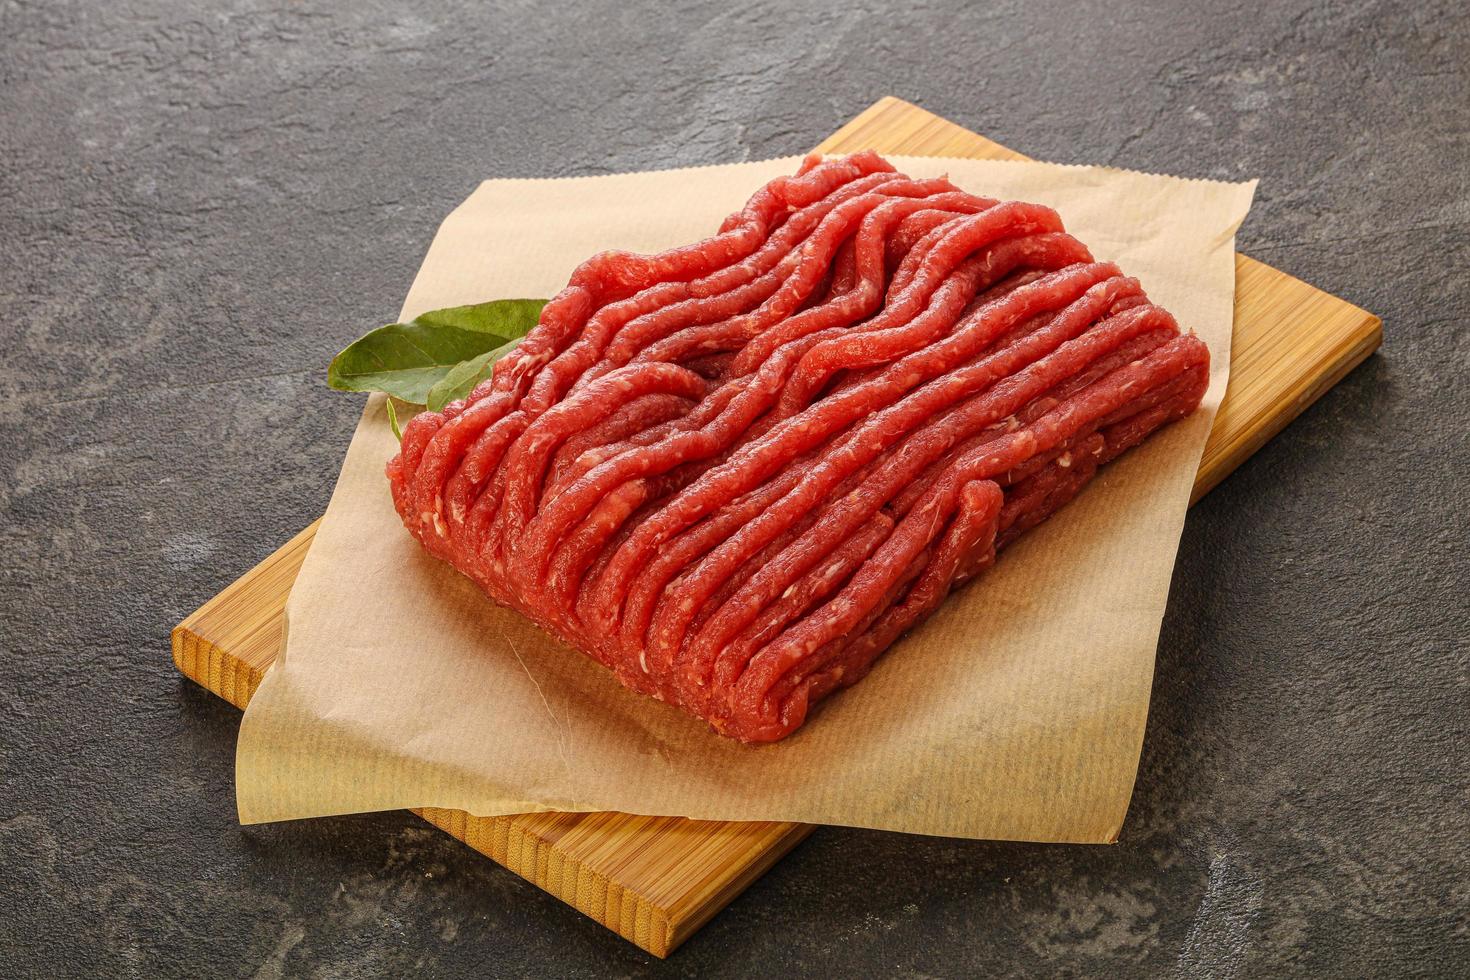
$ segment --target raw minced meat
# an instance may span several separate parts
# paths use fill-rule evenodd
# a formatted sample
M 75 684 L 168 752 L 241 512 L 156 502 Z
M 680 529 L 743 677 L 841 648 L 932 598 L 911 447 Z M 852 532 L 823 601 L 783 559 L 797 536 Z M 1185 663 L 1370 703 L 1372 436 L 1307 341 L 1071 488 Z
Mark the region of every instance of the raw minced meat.
M 396 510 L 425 548 L 476 581 L 484 591 L 611 668 L 625 685 L 682 707 L 730 737 L 763 743 L 798 729 L 817 700 L 860 679 L 884 651 L 995 560 L 997 551 L 1068 503 L 1104 464 L 1198 406 L 1208 383 L 1208 351 L 1113 264 L 1095 261 L 1048 207 L 974 196 L 941 179 L 911 180 L 873 153 L 805 161 L 797 174 L 769 182 L 707 240 L 655 255 L 603 252 L 586 261 L 544 310 L 539 324 L 467 399 L 413 418 L 388 469 Z

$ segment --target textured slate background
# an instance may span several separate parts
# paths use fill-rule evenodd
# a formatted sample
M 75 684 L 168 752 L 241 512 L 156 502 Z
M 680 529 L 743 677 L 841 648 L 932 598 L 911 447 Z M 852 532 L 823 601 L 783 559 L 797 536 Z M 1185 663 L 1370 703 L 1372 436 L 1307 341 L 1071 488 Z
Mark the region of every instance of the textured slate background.
M 0 974 L 14 975 L 351 976 L 424 968 L 435 975 L 853 974 L 1464 974 L 1467 960 L 1467 525 L 1470 214 L 1470 16 L 1455 2 L 1226 4 L 1061 2 L 962 4 L 622 5 L 602 11 L 524 3 L 38 3 L 0 2 L 0 685 Z M 243 830 L 233 820 L 231 774 L 237 712 L 175 676 L 168 661 L 168 628 L 321 512 L 360 403 L 321 384 L 325 361 L 350 338 L 396 311 L 438 220 L 483 177 L 581 174 L 799 153 L 882 94 L 899 94 L 1039 158 L 1263 181 L 1241 248 L 1384 316 L 1386 346 L 1191 513 L 1165 626 L 1138 790 L 1122 843 L 1110 849 L 958 842 L 829 829 L 818 833 L 663 964 L 407 815 L 385 814 Z

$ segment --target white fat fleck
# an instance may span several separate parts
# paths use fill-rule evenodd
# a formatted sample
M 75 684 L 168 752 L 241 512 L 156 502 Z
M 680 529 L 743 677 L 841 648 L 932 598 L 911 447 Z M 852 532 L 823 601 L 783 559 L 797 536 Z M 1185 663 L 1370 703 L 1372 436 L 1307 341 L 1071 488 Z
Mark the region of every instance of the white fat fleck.
M 647 674 L 649 670 L 646 659 L 646 651 L 640 650 L 639 655 L 639 664 L 643 672 Z
M 1058 465 L 1063 468 L 1069 468 L 1072 462 L 1072 458 L 1070 453 L 1064 453 L 1058 460 Z

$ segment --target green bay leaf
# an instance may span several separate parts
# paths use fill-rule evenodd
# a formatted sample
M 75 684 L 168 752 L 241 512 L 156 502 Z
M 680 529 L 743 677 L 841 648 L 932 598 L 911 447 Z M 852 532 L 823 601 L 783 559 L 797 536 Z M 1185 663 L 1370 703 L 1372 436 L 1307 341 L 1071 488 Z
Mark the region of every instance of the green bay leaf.
M 518 299 L 455 307 L 428 312 L 407 323 L 397 323 L 378 328 L 355 341 L 334 358 L 328 370 L 328 384 L 335 389 L 353 391 L 383 391 L 408 403 L 426 404 L 431 389 L 456 365 L 483 357 L 520 338 L 535 325 L 546 300 Z
M 442 378 L 428 390 L 426 406 L 430 411 L 439 411 L 450 402 L 465 397 L 482 381 L 491 376 L 494 364 L 517 345 L 521 338 L 517 337 L 496 348 L 460 363 L 449 369 Z
M 401 442 L 402 440 L 402 432 L 398 420 L 393 398 L 390 395 L 385 402 L 390 428 L 396 438 Z

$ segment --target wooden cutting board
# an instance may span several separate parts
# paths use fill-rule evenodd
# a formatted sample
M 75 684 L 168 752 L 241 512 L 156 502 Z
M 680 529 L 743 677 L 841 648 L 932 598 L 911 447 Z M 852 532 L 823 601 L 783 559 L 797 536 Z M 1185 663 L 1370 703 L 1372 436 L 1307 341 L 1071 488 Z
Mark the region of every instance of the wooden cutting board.
M 715 822 L 609 813 L 544 813 L 482 819 L 460 811 L 427 808 L 413 812 L 658 957 L 666 956 L 814 829 L 800 824 Z M 1205 450 L 1194 492 L 1196 501 L 1381 343 L 1379 318 L 1257 261 L 1238 255 L 1232 365 L 1228 391 Z M 172 637 L 173 662 L 184 675 L 243 709 L 279 652 L 284 604 L 315 532 L 314 523 L 175 628 Z M 824 152 L 844 152 L 870 148 L 882 153 L 1020 159 L 1024 157 L 913 105 L 890 97 L 869 108 L 817 147 Z

